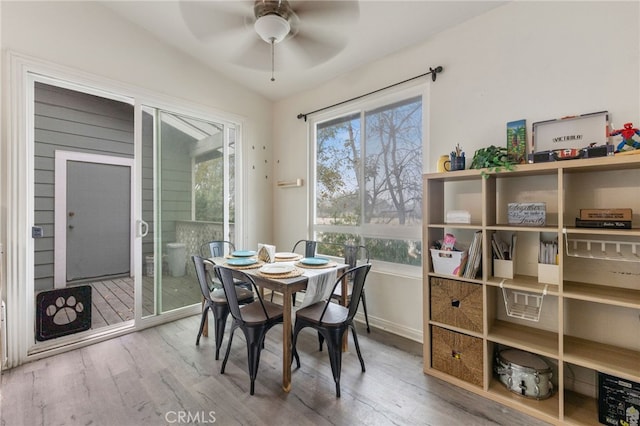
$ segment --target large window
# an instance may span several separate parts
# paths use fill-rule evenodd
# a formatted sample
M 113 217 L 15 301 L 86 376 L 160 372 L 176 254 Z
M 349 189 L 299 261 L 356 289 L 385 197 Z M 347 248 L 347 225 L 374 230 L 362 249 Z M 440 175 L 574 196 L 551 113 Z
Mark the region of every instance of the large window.
M 314 238 L 320 241 L 364 244 L 369 248 L 372 259 L 407 265 L 421 266 L 422 175 L 423 111 L 422 95 L 415 95 L 392 101 L 364 104 L 360 110 L 314 122 L 315 144 L 315 205 L 313 223 Z

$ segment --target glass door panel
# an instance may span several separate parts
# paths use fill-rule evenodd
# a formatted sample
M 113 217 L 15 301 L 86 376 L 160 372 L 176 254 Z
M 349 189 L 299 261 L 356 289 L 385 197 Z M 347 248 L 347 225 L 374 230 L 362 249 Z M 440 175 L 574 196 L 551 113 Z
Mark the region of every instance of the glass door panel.
M 142 227 L 142 254 L 139 260 L 142 264 L 142 284 L 141 288 L 142 308 L 142 317 L 152 316 L 157 314 L 156 284 L 154 278 L 160 269 L 156 267 L 155 256 L 155 238 L 154 191 L 154 171 L 155 157 L 154 153 L 155 139 L 155 109 L 143 106 L 141 123 L 142 145 L 141 165 L 142 171 L 141 187 L 142 209 L 141 216 L 144 223 Z
M 235 144 L 235 131 L 230 125 L 195 118 L 165 111 L 158 111 L 157 118 L 158 151 L 157 158 L 158 173 L 156 177 L 158 184 L 155 194 L 157 208 L 155 242 L 155 259 L 163 259 L 155 265 L 157 289 L 157 306 L 160 313 L 170 311 L 200 302 L 202 297 L 196 279 L 191 256 L 195 254 L 201 254 L 200 248 L 203 243 L 216 239 L 234 240 L 229 226 L 230 208 L 233 204 L 229 192 L 233 180 L 224 179 L 233 173 L 226 160 L 233 159 L 231 144 Z

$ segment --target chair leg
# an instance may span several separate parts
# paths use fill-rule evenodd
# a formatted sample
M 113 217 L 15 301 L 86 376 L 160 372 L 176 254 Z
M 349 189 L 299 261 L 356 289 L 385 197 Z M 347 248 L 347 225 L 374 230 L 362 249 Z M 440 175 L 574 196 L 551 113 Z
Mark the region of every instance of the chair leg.
M 196 341 L 196 347 L 197 345 L 198 347 L 200 338 L 203 332 L 204 327 L 207 317 L 209 308 L 209 304 L 205 304 L 202 311 L 202 314 L 200 326 Z
M 370 329 L 367 311 L 366 299 L 364 289 L 361 294 L 361 297 L 363 308 L 366 324 L 366 327 L 367 333 L 370 333 Z
M 324 337 L 319 331 L 318 333 L 319 351 L 322 352 L 323 348 Z
M 295 306 L 296 299 L 296 295 L 295 291 L 292 295 L 292 306 Z
M 296 348 L 297 338 L 299 331 L 305 326 L 301 326 L 299 322 L 297 321 L 295 322 L 294 329 L 292 339 L 292 352 L 293 356 L 291 362 L 293 362 L 294 357 L 295 359 L 297 364 L 297 368 L 300 368 L 300 359 Z
M 219 354 L 222 343 L 228 315 L 229 315 L 229 309 L 228 305 L 224 304 L 214 304 L 212 310 L 214 315 L 215 327 L 215 341 L 216 345 L 215 354 L 215 359 L 218 360 L 219 358 Z
M 250 381 L 250 395 L 254 395 L 255 383 L 259 366 L 260 356 L 263 345 L 266 332 L 266 327 L 253 327 L 251 328 L 243 328 L 247 344 L 247 352 Z
M 230 352 L 232 344 L 233 336 L 236 328 L 234 324 L 234 326 L 231 330 L 229 335 L 228 344 L 224 359 L 221 367 L 220 374 L 224 374 L 225 369 L 226 365 Z
M 340 398 L 340 381 L 341 369 L 342 347 L 342 340 L 345 329 L 334 328 L 332 329 L 324 329 L 322 332 L 327 342 L 327 346 L 330 360 L 331 367 L 336 387 L 336 396 Z
M 352 331 L 354 343 L 356 350 L 361 366 L 362 372 L 365 372 L 365 367 L 362 355 L 359 346 L 359 344 L 355 327 L 353 324 L 349 324 Z

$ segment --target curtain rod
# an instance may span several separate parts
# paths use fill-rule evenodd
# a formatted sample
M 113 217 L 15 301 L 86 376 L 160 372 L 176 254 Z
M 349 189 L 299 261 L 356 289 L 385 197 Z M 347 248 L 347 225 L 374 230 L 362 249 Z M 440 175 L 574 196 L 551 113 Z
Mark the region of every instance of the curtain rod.
M 297 115 L 298 119 L 304 118 L 305 123 L 307 120 L 307 116 L 319 112 L 359 99 L 405 83 L 431 74 L 432 78 L 432 81 L 436 81 L 437 74 L 443 71 L 443 66 L 438 66 L 435 68 L 429 68 L 430 71 L 414 77 L 387 86 L 370 92 L 335 104 L 325 107 L 306 113 L 301 113 Z

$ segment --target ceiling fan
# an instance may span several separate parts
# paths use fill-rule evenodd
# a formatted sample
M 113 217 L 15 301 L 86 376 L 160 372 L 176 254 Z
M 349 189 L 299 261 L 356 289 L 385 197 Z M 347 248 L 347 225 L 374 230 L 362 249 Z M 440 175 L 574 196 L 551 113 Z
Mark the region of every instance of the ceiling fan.
M 259 70 L 271 68 L 271 81 L 276 81 L 274 76 L 276 65 L 291 70 L 309 68 L 331 59 L 346 46 L 349 27 L 359 18 L 359 5 L 357 0 L 290 0 L 259 0 L 251 1 L 182 1 L 179 6 L 186 25 L 194 36 L 208 45 L 220 47 L 219 52 L 227 52 L 228 60 L 242 66 Z M 278 45 L 278 61 L 276 62 L 276 45 Z

